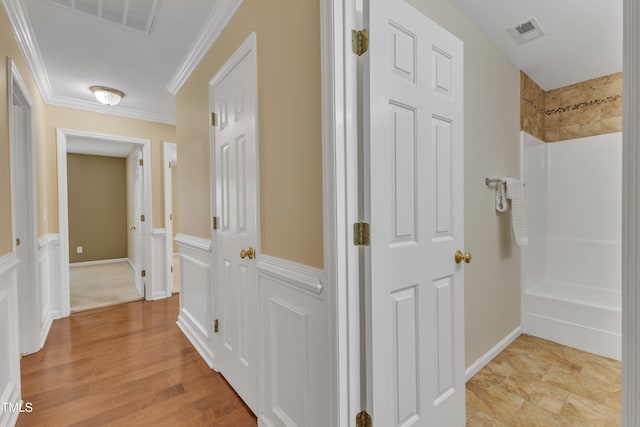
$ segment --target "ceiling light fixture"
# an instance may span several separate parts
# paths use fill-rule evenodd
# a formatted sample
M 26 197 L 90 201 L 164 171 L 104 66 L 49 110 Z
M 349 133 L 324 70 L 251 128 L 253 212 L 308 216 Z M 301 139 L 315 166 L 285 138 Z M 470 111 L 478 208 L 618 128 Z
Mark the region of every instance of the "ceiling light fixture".
M 125 95 L 122 91 L 115 89 L 107 87 L 101 86 L 91 86 L 90 89 L 94 94 L 94 95 L 99 102 L 106 105 L 117 105 Z

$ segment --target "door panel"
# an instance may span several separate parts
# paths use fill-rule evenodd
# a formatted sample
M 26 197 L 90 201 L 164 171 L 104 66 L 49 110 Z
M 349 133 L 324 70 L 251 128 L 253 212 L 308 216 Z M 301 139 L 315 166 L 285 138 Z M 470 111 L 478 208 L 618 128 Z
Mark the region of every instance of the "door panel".
M 220 371 L 252 410 L 257 414 L 258 376 L 257 356 L 258 348 L 258 291 L 255 258 L 241 257 L 241 251 L 252 248 L 258 253 L 259 245 L 258 222 L 258 205 L 256 115 L 255 109 L 257 96 L 255 55 L 251 52 L 230 68 L 228 72 L 213 84 L 211 94 L 214 111 L 219 119 L 218 125 L 213 128 L 214 140 L 216 205 L 215 209 L 220 218 L 220 229 L 215 233 L 218 299 L 217 303 L 219 316 L 218 366 Z
M 370 34 L 370 50 L 365 56 L 364 106 L 367 173 L 365 187 L 369 189 L 368 212 L 371 225 L 371 246 L 367 254 L 368 368 L 368 400 L 375 426 L 465 426 L 463 303 L 464 282 L 462 266 L 454 263 L 455 250 L 463 249 L 462 182 L 463 152 L 462 43 L 402 0 L 370 0 L 365 15 Z

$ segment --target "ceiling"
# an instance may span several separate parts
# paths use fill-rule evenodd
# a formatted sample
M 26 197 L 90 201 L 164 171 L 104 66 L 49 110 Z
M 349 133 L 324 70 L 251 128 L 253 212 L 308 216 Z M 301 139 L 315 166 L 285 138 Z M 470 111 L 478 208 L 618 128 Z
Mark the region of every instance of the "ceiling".
M 167 89 L 189 59 L 189 53 L 207 31 L 220 0 L 188 0 L 188 8 L 183 0 L 2 0 L 11 15 L 17 16 L 24 15 L 22 39 L 32 38 L 31 46 L 27 43 L 38 83 L 46 101 L 53 104 L 69 106 L 168 123 L 175 123 L 175 96 Z M 123 91 L 126 95 L 118 106 L 112 107 L 103 106 L 96 101 L 89 89 L 91 85 L 109 86 Z M 96 7 L 105 2 L 110 8 L 104 7 L 104 17 L 92 16 L 86 12 L 98 14 Z M 123 18 L 123 7 L 130 4 L 127 17 Z M 62 5 L 75 6 L 75 10 Z
M 525 72 L 545 90 L 550 90 L 586 80 L 622 71 L 623 41 L 623 4 L 621 0 L 448 0 L 475 24 L 485 36 L 494 44 L 516 65 Z M 545 35 L 526 44 L 518 45 L 509 33 L 508 29 L 534 16 L 545 31 Z

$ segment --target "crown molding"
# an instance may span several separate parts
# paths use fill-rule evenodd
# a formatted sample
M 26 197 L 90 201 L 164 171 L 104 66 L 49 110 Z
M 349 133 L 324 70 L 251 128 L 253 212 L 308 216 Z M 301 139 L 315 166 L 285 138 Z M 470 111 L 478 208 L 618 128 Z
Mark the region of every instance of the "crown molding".
M 2 0 L 2 4 L 7 14 L 10 24 L 12 30 L 19 46 L 33 74 L 40 92 L 44 101 L 48 103 L 53 96 L 52 87 L 33 31 L 28 16 L 21 0 Z
M 225 28 L 243 2 L 243 0 L 219 0 L 203 25 L 192 46 L 182 60 L 176 71 L 168 83 L 166 89 L 175 96 L 213 44 Z
M 47 104 L 130 118 L 175 125 L 176 121 L 174 116 L 152 113 L 115 106 L 108 106 L 88 101 L 66 97 L 54 94 L 34 33 L 22 0 L 1 0 L 17 42 L 33 75 L 43 100 Z
M 134 119 L 156 122 L 165 124 L 176 125 L 175 117 L 168 115 L 151 113 L 124 107 L 103 105 L 94 102 L 65 97 L 57 95 L 53 95 L 47 103 L 52 105 L 70 108 L 105 114 Z

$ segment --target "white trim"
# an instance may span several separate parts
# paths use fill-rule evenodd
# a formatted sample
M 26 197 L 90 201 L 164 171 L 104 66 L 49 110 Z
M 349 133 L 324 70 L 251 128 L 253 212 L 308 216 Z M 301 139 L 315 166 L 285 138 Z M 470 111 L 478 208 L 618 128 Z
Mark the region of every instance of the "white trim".
M 30 20 L 21 0 L 1 0 L 10 23 L 11 28 L 23 55 L 33 75 L 43 99 L 47 104 L 111 115 L 175 125 L 176 121 L 174 116 L 151 113 L 119 106 L 107 106 L 89 101 L 71 98 L 54 94 L 53 90 Z
M 624 34 L 623 71 L 623 142 L 622 241 L 622 413 L 622 427 L 632 427 L 640 425 L 640 338 L 638 334 L 640 330 L 640 271 L 638 267 L 640 260 L 640 150 L 638 142 L 640 136 L 640 6 L 636 0 L 623 0 Z
M 178 233 L 174 240 L 179 246 L 183 246 L 206 254 L 211 254 L 211 246 L 212 248 L 211 240 L 195 236 L 189 235 L 182 233 Z
M 321 294 L 324 288 L 322 284 L 323 271 L 309 266 L 278 258 L 266 255 L 259 255 L 256 265 L 259 274 L 263 276 L 268 276 L 281 282 L 317 296 Z
M 164 201 L 165 242 L 164 253 L 164 266 L 165 288 L 167 295 L 172 296 L 174 279 L 173 264 L 173 237 L 174 231 L 173 208 L 173 178 L 172 173 L 173 169 L 177 164 L 177 144 L 173 142 L 163 141 L 163 179 Z
M 99 260 L 89 261 L 83 262 L 69 263 L 69 267 L 71 268 L 76 267 L 81 267 L 97 265 L 112 264 L 114 263 L 129 262 L 129 258 L 119 258 L 117 259 L 111 259 Z
M 219 0 L 203 25 L 193 44 L 182 60 L 174 74 L 166 85 L 166 89 L 175 96 L 180 89 L 217 39 L 224 30 L 229 22 L 243 2 L 243 0 Z
M 192 329 L 201 329 L 197 326 L 197 322 L 193 320 L 191 316 L 187 310 L 182 309 L 179 315 L 176 323 L 179 328 L 201 356 L 209 367 L 209 368 L 214 369 L 213 355 L 210 350 L 207 343 L 202 341 L 199 334 Z
M 151 141 L 147 139 L 128 137 L 60 128 L 56 128 L 57 142 L 58 199 L 60 249 L 60 257 L 61 317 L 70 316 L 69 248 L 68 211 L 67 168 L 67 137 L 74 137 L 88 139 L 95 139 L 108 140 L 114 143 L 124 143 L 141 145 L 143 161 L 145 166 L 143 170 L 144 204 L 143 209 L 146 219 L 142 224 L 143 230 L 144 252 L 142 269 L 146 270 L 147 274 L 145 279 L 146 299 L 151 301 L 153 285 L 152 226 L 153 220 L 152 216 Z
M 522 334 L 522 328 L 518 326 L 488 351 L 468 367 L 465 372 L 465 381 L 469 381 L 474 376 L 491 361 Z
M 163 228 L 155 228 L 153 229 L 152 230 L 152 236 L 155 237 L 166 237 L 166 230 Z
M 30 68 L 42 96 L 46 103 L 52 96 L 52 88 L 50 82 L 32 27 L 25 9 L 21 0 L 2 0 L 11 28 L 19 46 Z
M 51 233 L 43 236 L 38 239 L 38 248 L 41 249 L 51 244 L 55 244 L 59 243 L 59 235 L 57 234 L 51 234 Z
M 135 271 L 135 266 L 133 262 L 130 258 L 128 258 L 126 259 L 131 268 Z
M 21 262 L 13 251 L 9 253 L 0 257 L 0 277 L 1 277 L 14 268 Z
M 357 145 L 358 137 L 357 108 L 357 58 L 351 51 L 351 30 L 358 27 L 355 0 L 321 0 L 321 46 L 322 88 L 323 182 L 324 264 L 329 306 L 329 331 L 332 348 L 333 399 L 331 403 L 332 417 L 337 425 L 343 427 L 350 426 L 358 413 L 364 408 L 361 395 L 360 300 L 359 249 L 351 244 L 353 237 L 352 223 L 359 221 L 358 204 L 358 160 Z

